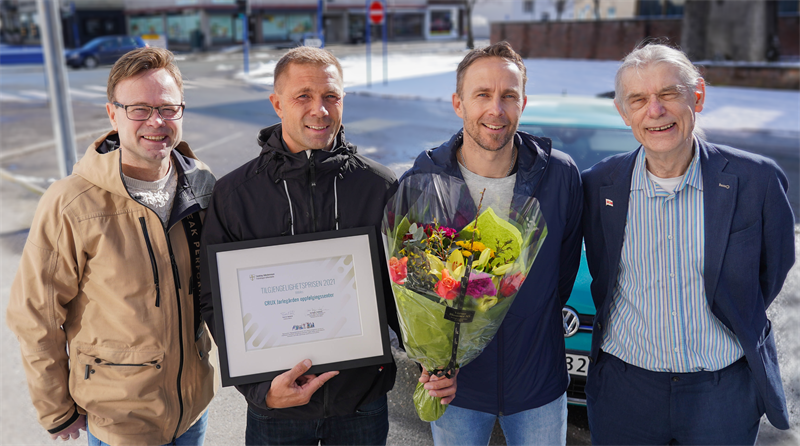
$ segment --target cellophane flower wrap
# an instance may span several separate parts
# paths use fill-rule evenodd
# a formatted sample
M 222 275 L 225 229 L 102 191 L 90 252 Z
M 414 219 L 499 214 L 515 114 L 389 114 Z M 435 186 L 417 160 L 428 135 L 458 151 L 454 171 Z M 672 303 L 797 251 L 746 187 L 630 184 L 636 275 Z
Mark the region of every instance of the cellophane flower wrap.
M 536 198 L 513 196 L 511 209 L 493 209 L 481 201 L 477 207 L 463 179 L 435 174 L 415 174 L 404 179 L 392 200 L 387 204 L 383 224 L 387 247 L 386 251 L 404 347 L 409 357 L 423 365 L 431 374 L 450 377 L 459 369 L 477 357 L 494 336 L 527 275 L 546 236 L 547 230 Z M 435 421 L 444 413 L 446 407 L 419 384 L 413 398 L 418 414 L 423 421 Z

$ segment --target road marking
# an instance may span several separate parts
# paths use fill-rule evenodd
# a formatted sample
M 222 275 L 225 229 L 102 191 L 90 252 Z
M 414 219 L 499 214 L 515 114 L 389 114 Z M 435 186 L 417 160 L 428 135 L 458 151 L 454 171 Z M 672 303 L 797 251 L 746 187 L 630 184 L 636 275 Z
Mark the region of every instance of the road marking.
M 53 139 L 15 150 L 0 153 L 0 161 L 4 161 L 11 158 L 28 154 L 44 149 L 54 147 L 57 142 Z M 95 139 L 110 129 L 105 128 L 104 129 L 91 131 L 76 135 L 76 141 L 86 138 L 91 138 Z
M 231 86 L 242 86 L 241 82 L 222 78 L 199 78 L 190 80 L 183 79 L 184 89 L 203 88 L 212 88 L 216 89 Z
M 4 169 L 0 168 L 0 179 L 2 179 L 13 182 L 22 186 L 30 191 L 35 193 L 39 195 L 43 195 L 46 190 L 31 182 L 26 178 L 19 176 L 14 175 Z
M 0 92 L 0 102 L 24 102 L 28 103 L 41 102 L 47 102 L 49 99 L 49 93 L 46 91 L 30 90 L 22 90 L 15 93 Z M 107 98 L 106 87 L 102 86 L 87 86 L 80 89 L 69 88 L 69 93 L 79 99 L 94 99 Z
M 385 130 L 394 127 L 404 124 L 404 121 L 393 121 L 375 118 L 369 118 L 367 119 L 345 123 L 345 127 L 348 132 L 362 133 Z
M 19 92 L 21 96 L 34 98 L 42 100 L 47 100 L 48 98 L 48 93 L 42 91 L 32 90 L 23 90 Z
M 223 144 L 233 140 L 240 137 L 245 133 L 242 132 L 239 132 L 232 134 L 213 142 L 200 147 L 201 148 L 193 149 L 191 150 L 196 154 L 200 152 L 211 148 L 215 148 Z
M 104 98 L 108 95 L 95 92 L 79 90 L 75 89 L 69 89 L 71 95 L 80 97 L 93 98 Z
M 16 95 L 7 94 L 7 93 L 0 92 L 0 102 L 34 102 L 34 100 Z

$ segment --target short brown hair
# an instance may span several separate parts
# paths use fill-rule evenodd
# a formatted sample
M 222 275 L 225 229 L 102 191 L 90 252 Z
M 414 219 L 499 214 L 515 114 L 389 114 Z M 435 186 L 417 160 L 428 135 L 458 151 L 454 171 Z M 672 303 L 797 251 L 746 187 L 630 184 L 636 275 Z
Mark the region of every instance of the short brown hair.
M 174 62 L 174 56 L 172 52 L 163 48 L 146 47 L 133 50 L 122 56 L 113 66 L 110 72 L 107 87 L 107 96 L 109 102 L 115 102 L 115 89 L 119 82 L 123 80 L 137 75 L 147 70 L 160 69 L 165 69 L 174 79 L 180 91 L 182 102 L 184 98 L 184 92 L 181 72 Z
M 306 64 L 318 66 L 327 66 L 331 65 L 335 66 L 340 76 L 343 80 L 343 71 L 341 65 L 334 55 L 327 50 L 313 47 L 301 46 L 296 48 L 292 49 L 282 56 L 275 66 L 274 73 L 273 89 L 277 92 L 280 78 L 288 68 L 290 64 Z
M 527 82 L 527 71 L 521 56 L 515 52 L 509 43 L 505 41 L 501 41 L 483 48 L 471 50 L 458 65 L 457 70 L 457 86 L 456 93 L 461 97 L 464 75 L 468 67 L 476 61 L 484 58 L 493 57 L 499 57 L 507 60 L 513 63 L 518 67 L 522 74 L 522 93 L 525 94 L 525 85 Z

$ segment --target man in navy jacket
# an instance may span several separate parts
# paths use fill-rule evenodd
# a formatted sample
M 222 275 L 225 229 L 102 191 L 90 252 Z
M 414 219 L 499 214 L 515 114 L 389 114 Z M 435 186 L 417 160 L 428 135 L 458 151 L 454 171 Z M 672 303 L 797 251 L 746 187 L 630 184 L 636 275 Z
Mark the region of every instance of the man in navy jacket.
M 400 182 L 416 175 L 441 174 L 465 180 L 475 205 L 470 215 L 475 215 L 480 191 L 486 189 L 482 207 L 513 209 L 515 197 L 537 197 L 549 232 L 527 277 L 494 338 L 476 359 L 459 370 L 455 379 L 431 377 L 424 370 L 420 380 L 432 396 L 443 397 L 442 402 L 452 402 L 442 417 L 431 423 L 435 445 L 488 444 L 495 421 L 499 419 L 509 444 L 544 445 L 566 444 L 566 392 L 569 380 L 566 367 L 561 310 L 569 297 L 579 266 L 581 241 L 580 220 L 583 203 L 579 171 L 570 156 L 551 148 L 550 140 L 517 131 L 519 118 L 526 103 L 525 91 L 526 71 L 521 58 L 505 41 L 466 54 L 457 71 L 457 91 L 453 96 L 453 109 L 464 122 L 464 128 L 440 147 L 423 152 Z M 453 400 L 456 379 L 458 393 Z
M 636 151 L 608 158 L 583 173 L 585 195 L 584 226 L 587 261 L 593 280 L 591 288 L 596 308 L 590 366 L 586 390 L 592 444 L 754 444 L 763 413 L 777 429 L 789 428 L 773 333 L 765 311 L 778 294 L 794 261 L 794 220 L 786 194 L 788 181 L 773 161 L 725 146 L 711 144 L 694 135 L 696 113 L 703 109 L 706 89 L 698 71 L 682 52 L 663 45 L 653 44 L 638 48 L 624 59 L 616 79 L 616 106 L 642 147 Z

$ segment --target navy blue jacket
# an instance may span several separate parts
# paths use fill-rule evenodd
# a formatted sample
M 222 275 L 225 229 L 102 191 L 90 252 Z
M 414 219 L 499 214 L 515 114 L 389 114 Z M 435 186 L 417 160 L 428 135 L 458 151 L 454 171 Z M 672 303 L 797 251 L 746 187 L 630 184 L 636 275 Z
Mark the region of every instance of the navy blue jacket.
M 560 397 L 568 387 L 561 309 L 568 299 L 579 267 L 582 234 L 580 224 L 583 201 L 580 173 L 572 159 L 560 151 L 551 149 L 550 140 L 536 137 L 523 132 L 517 132 L 515 139 L 519 155 L 514 193 L 518 195 L 537 197 L 549 232 L 527 278 L 494 338 L 478 357 L 459 371 L 458 390 L 452 405 L 483 412 L 508 415 L 542 406 Z M 401 180 L 417 174 L 440 173 L 463 179 L 455 157 L 457 148 L 463 144 L 463 130 L 439 147 L 422 153 Z
M 697 139 L 703 180 L 705 225 L 704 280 L 707 299 L 713 314 L 736 335 L 743 349 L 770 421 L 776 428 L 789 429 L 788 416 L 778 363 L 774 338 L 765 310 L 778 294 L 795 259 L 794 219 L 786 193 L 788 185 L 785 175 L 774 162 L 763 157 L 724 146 L 716 145 Z M 597 359 L 618 273 L 628 208 L 633 167 L 640 149 L 635 151 L 611 157 L 583 172 L 585 196 L 584 226 L 587 261 L 593 280 L 591 289 L 597 312 L 594 324 L 591 357 Z M 614 205 L 606 206 L 606 199 L 610 199 Z

